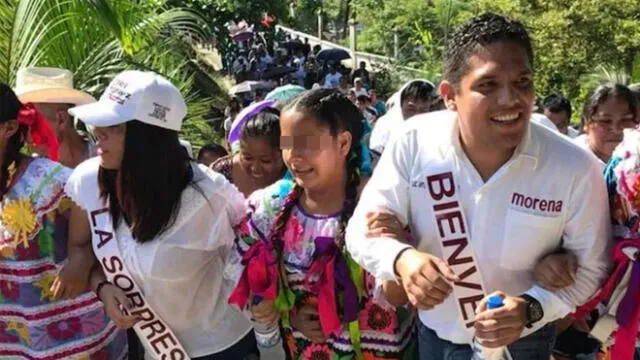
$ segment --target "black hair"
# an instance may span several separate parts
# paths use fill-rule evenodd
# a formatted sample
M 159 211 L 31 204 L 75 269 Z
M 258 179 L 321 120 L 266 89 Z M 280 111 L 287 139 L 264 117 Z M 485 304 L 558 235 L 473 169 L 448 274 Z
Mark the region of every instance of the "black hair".
M 116 228 L 122 219 L 127 222 L 136 241 L 142 243 L 152 240 L 173 225 L 180 208 L 182 191 L 193 181 L 193 173 L 188 155 L 179 141 L 178 132 L 147 124 L 135 120 L 126 123 L 126 131 L 124 143 L 124 156 L 119 170 L 109 170 L 101 167 L 98 174 L 101 197 L 109 202 L 109 210 Z
M 203 155 L 208 152 L 216 155 L 220 157 L 222 157 L 228 155 L 228 153 L 226 149 L 222 146 L 218 144 L 212 143 L 202 146 L 200 149 L 197 156 L 197 159 L 200 160 Z
M 605 83 L 607 84 L 602 84 L 590 90 L 587 95 L 583 109 L 581 123 L 581 127 L 583 127 L 591 122 L 593 116 L 597 111 L 599 106 L 605 102 L 610 98 L 616 98 L 627 102 L 630 111 L 633 115 L 634 122 L 638 122 L 639 119 L 636 118 L 636 111 L 637 101 L 632 91 L 626 85 L 611 83 Z
M 554 113 L 566 112 L 571 119 L 572 111 L 572 107 L 570 101 L 564 97 L 554 94 L 550 94 L 543 100 L 542 105 L 543 109 L 548 110 Z
M 464 24 L 456 31 L 452 35 L 447 45 L 444 57 L 444 69 L 443 78 L 453 85 L 454 89 L 458 89 L 461 79 L 469 70 L 469 58 L 477 52 L 482 47 L 499 42 L 510 42 L 519 45 L 526 51 L 529 62 L 533 71 L 534 59 L 534 52 L 530 37 L 527 31 L 521 22 L 509 18 L 505 16 L 492 13 L 485 13 L 473 18 Z
M 327 126 L 333 137 L 344 131 L 350 132 L 352 137 L 351 147 L 346 162 L 347 181 L 344 204 L 336 237 L 338 247 L 343 248 L 345 232 L 348 220 L 352 215 L 357 203 L 358 189 L 360 182 L 360 175 L 359 171 L 362 155 L 360 141 L 364 131 L 364 127 L 362 123 L 362 112 L 345 96 L 340 91 L 332 89 L 316 89 L 304 93 L 285 108 L 283 112 L 294 110 L 303 112 L 311 116 L 322 126 Z M 293 207 L 303 190 L 296 185 L 288 197 L 274 221 L 274 230 L 271 238 L 276 244 L 280 243 L 281 234 Z
M 358 96 L 357 97 L 356 99 L 361 102 L 369 102 L 370 100 L 369 96 L 365 95 L 362 95 L 362 94 Z
M 0 196 L 4 196 L 8 189 L 9 184 L 7 184 L 10 175 L 8 170 L 10 165 L 14 162 L 17 169 L 20 158 L 20 151 L 24 145 L 24 141 L 27 131 L 26 125 L 19 125 L 18 129 L 14 135 L 9 139 L 5 153 L 5 157 L 0 167 Z M 11 88 L 6 83 L 0 83 L 0 123 L 4 123 L 11 120 L 17 120 L 18 114 L 23 105 L 19 100 Z
M 629 88 L 635 96 L 638 103 L 640 103 L 640 83 L 636 83 L 636 84 L 629 85 Z
M 414 100 L 418 101 L 431 102 L 433 97 L 435 96 L 435 87 L 431 84 L 425 81 L 419 80 L 414 80 L 405 87 L 402 91 L 400 95 L 400 102 L 401 104 L 408 100 Z
M 280 125 L 279 121 L 280 117 L 280 112 L 274 108 L 267 107 L 254 116 L 248 119 L 241 129 L 240 136 L 241 141 L 249 139 L 249 138 L 262 137 L 266 138 L 271 146 L 275 148 L 279 148 L 280 136 Z

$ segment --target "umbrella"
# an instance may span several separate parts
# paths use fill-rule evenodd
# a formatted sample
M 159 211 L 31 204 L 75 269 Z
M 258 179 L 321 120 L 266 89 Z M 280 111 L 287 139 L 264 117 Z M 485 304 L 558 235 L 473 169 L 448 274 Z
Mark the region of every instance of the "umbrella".
M 272 91 L 266 95 L 265 99 L 269 100 L 273 99 L 281 101 L 286 101 L 298 95 L 306 90 L 306 89 L 300 86 L 296 85 L 288 84 L 290 85 L 285 85 L 277 88 Z
M 242 110 L 235 118 L 232 124 L 228 137 L 228 141 L 233 147 L 236 142 L 239 141 L 240 133 L 242 127 L 247 121 L 249 119 L 257 114 L 266 107 L 270 107 L 274 105 L 278 101 L 274 99 L 269 100 L 264 100 L 250 105 Z
M 262 81 L 245 81 L 241 83 L 234 86 L 229 89 L 229 94 L 233 95 L 242 93 L 246 93 L 258 90 L 269 90 L 273 88 L 273 87 L 270 83 Z
M 351 58 L 350 54 L 346 50 L 334 48 L 327 48 L 329 49 L 324 49 L 319 52 L 316 57 L 317 60 L 328 61 L 333 61 L 338 62 L 347 59 Z
M 261 77 L 266 80 L 269 79 L 277 79 L 282 77 L 286 75 L 297 71 L 297 69 L 292 67 L 282 66 L 278 66 L 280 67 L 273 67 L 266 70 L 264 72 Z

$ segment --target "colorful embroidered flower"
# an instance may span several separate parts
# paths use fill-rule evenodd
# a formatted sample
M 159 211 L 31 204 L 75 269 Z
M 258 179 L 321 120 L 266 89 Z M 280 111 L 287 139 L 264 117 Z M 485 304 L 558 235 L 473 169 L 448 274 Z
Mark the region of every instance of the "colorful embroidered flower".
M 15 332 L 10 329 L 8 323 L 7 323 L 0 321 L 0 343 L 18 343 L 20 342 L 20 338 L 19 336 L 15 334 Z
M 20 291 L 19 284 L 9 281 L 4 280 L 0 280 L 0 291 L 3 298 L 9 300 L 13 302 L 17 301 L 20 296 Z
M 332 360 L 332 353 L 328 346 L 324 344 L 312 344 L 306 348 L 303 354 L 303 360 Z
M 284 248 L 284 253 L 293 253 L 297 255 L 301 255 L 300 242 L 302 241 L 301 236 L 304 230 L 298 220 L 296 216 L 291 216 L 286 224 L 283 236 Z
M 29 234 L 35 230 L 37 223 L 36 214 L 30 199 L 28 198 L 21 198 L 16 200 L 6 200 L 3 204 L 0 217 L 4 228 L 5 238 L 6 240 L 8 234 L 12 235 L 15 246 L 20 243 L 26 248 L 29 244 Z
M 394 333 L 396 326 L 396 318 L 394 313 L 387 311 L 377 304 L 371 301 L 368 301 L 364 310 L 360 311 L 360 325 L 363 330 L 370 330 L 388 333 Z
M 49 324 L 47 327 L 47 331 L 49 335 L 53 338 L 57 340 L 67 340 L 72 338 L 81 332 L 82 324 L 79 317 L 71 317 L 70 318 Z

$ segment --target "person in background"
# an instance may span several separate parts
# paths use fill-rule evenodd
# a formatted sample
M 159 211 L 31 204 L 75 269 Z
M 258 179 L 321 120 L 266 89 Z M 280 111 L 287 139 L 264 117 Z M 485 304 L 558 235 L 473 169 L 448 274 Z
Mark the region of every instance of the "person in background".
M 602 169 L 609 160 L 614 150 L 623 139 L 623 130 L 637 127 L 640 120 L 636 117 L 637 103 L 635 97 L 629 88 L 621 84 L 607 83 L 596 87 L 589 91 L 583 108 L 581 126 L 584 133 L 573 140 L 575 143 L 598 158 Z
M 68 167 L 73 168 L 86 159 L 96 155 L 95 144 L 75 129 L 73 120 L 68 113 L 68 109 L 74 106 L 95 102 L 95 98 L 87 93 L 73 88 L 73 75 L 69 70 L 54 68 L 34 68 L 23 68 L 18 71 L 16 79 L 16 94 L 22 103 L 33 103 L 40 113 L 44 115 L 55 134 L 58 144 L 57 157 L 53 159 Z M 41 156 L 48 156 L 48 149 L 36 148 L 30 149 Z
M 198 153 L 197 161 L 202 164 L 208 167 L 214 162 L 223 157 L 228 155 L 227 150 L 222 146 L 218 144 L 213 143 L 202 146 Z
M 240 150 L 237 154 L 228 155 L 217 160 L 210 165 L 211 169 L 225 176 L 227 180 L 235 185 L 245 197 L 249 197 L 254 191 L 267 187 L 283 177 L 286 170 L 282 160 L 280 144 L 279 110 L 267 108 L 247 120 L 240 131 Z
M 190 358 L 196 360 L 245 359 L 258 352 L 250 323 L 246 316 L 226 304 L 228 282 L 223 275 L 226 259 L 235 238 L 233 227 L 240 222 L 246 211 L 243 196 L 224 177 L 189 159 L 181 147 L 178 136 L 188 108 L 176 86 L 153 72 L 126 71 L 119 74 L 108 86 L 99 102 L 69 109 L 70 113 L 85 121 L 96 140 L 100 156 L 87 160 L 76 168 L 65 186 L 65 192 L 86 214 L 77 218 L 81 229 L 92 236 L 95 257 L 100 260 L 91 274 L 91 287 L 104 304 L 107 315 L 122 328 L 134 328 L 147 352 L 146 358 Z
M 372 106 L 375 108 L 377 112 L 379 117 L 384 116 L 386 112 L 386 106 L 384 102 L 377 97 L 377 93 L 376 89 L 370 89 L 369 91 L 369 95 Z
M 331 89 L 338 89 L 340 86 L 340 82 L 343 76 L 339 72 L 338 73 L 335 65 L 330 65 L 329 68 L 329 73 L 327 73 L 324 79 L 324 88 Z
M 507 346 L 512 358 L 518 360 L 549 359 L 555 335 L 554 321 L 568 314 L 594 294 L 606 276 L 608 265 L 607 241 L 609 234 L 606 188 L 596 161 L 589 155 L 530 120 L 534 98 L 534 53 L 528 33 L 520 22 L 496 14 L 486 13 L 469 20 L 453 33 L 445 53 L 444 74 L 439 88 L 449 110 L 421 115 L 407 122 L 388 147 L 363 193 L 347 230 L 347 249 L 355 261 L 381 281 L 398 281 L 404 288 L 411 303 L 419 309 L 418 343 L 421 359 L 470 359 L 473 352 L 469 344 L 476 340 L 490 349 Z M 532 273 L 538 258 L 562 245 L 577 255 L 577 270 L 573 287 L 552 293 L 533 282 Z M 387 209 L 404 225 L 409 224 L 418 244 L 411 244 L 387 235 L 368 237 L 369 213 Z M 485 311 L 488 294 L 502 297 L 504 305 L 501 309 Z M 570 192 L 566 184 L 574 184 Z
M 372 114 L 369 110 L 369 100 L 368 96 L 364 95 L 361 95 L 356 98 L 355 106 L 356 105 L 357 107 L 361 112 L 365 120 L 372 126 L 375 122 L 376 118 L 375 114 Z
M 228 105 L 226 106 L 224 111 L 225 119 L 223 125 L 225 133 L 225 138 L 227 138 L 232 126 L 234 120 L 236 116 L 241 110 L 240 102 L 236 97 L 232 97 L 229 101 Z
M 640 118 L 640 83 L 636 83 L 629 86 L 629 88 L 635 96 L 637 104 L 637 114 L 636 116 L 639 120 Z
M 555 94 L 551 94 L 544 99 L 542 103 L 543 114 L 555 124 L 559 132 L 573 139 L 579 136 L 579 131 L 570 126 L 570 122 L 572 114 L 572 107 L 569 100 L 561 96 Z
M 355 92 L 353 89 L 349 89 L 345 94 L 348 99 L 353 103 L 355 104 L 357 100 L 357 97 Z
M 369 72 L 366 68 L 366 64 L 363 60 L 359 64 L 359 68 L 352 72 L 352 79 L 359 78 L 362 80 L 363 85 L 367 90 L 371 84 L 371 80 Z
M 368 96 L 368 94 L 367 90 L 363 87 L 363 83 L 362 79 L 358 77 L 354 79 L 354 83 L 353 81 L 354 86 L 352 90 L 356 93 L 356 97 L 362 96 L 360 95 Z
M 376 124 L 371 135 L 370 142 L 371 151 L 378 157 L 381 155 L 384 149 L 393 136 L 403 124 L 405 120 L 413 116 L 430 111 L 431 104 L 436 95 L 435 86 L 431 82 L 424 80 L 412 80 L 404 85 L 390 100 L 393 105 L 386 114 L 379 119 Z
M 106 316 L 104 307 L 96 295 L 87 289 L 89 274 L 94 263 L 93 259 L 70 259 L 67 243 L 76 241 L 87 242 L 90 235 L 78 226 L 78 220 L 85 217 L 84 210 L 73 204 L 63 191 L 72 170 L 45 157 L 33 158 L 20 153 L 27 139 L 38 137 L 45 144 L 55 140 L 55 136 L 47 121 L 32 103 L 22 104 L 8 85 L 0 83 L 0 199 L 2 203 L 0 210 L 1 223 L 0 252 L 0 359 L 59 359 L 80 358 L 90 360 L 121 360 L 127 356 L 127 336 Z M 69 259 L 68 267 L 60 268 Z

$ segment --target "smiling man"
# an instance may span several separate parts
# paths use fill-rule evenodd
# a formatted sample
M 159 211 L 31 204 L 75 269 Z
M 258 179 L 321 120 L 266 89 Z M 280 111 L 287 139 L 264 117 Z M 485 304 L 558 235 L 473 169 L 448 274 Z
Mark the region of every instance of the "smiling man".
M 444 79 L 439 88 L 449 111 L 421 115 L 406 122 L 400 135 L 391 142 L 363 193 L 347 232 L 347 248 L 355 260 L 380 281 L 400 281 L 410 302 L 420 310 L 419 345 L 421 359 L 470 359 L 472 350 L 469 345 L 475 335 L 485 347 L 507 346 L 512 358 L 520 360 L 549 358 L 555 332 L 553 321 L 570 313 L 597 290 L 607 272 L 608 207 L 605 186 L 594 159 L 550 130 L 530 121 L 534 99 L 533 74 L 533 52 L 530 38 L 521 23 L 496 14 L 484 14 L 463 25 L 452 37 L 445 56 Z M 534 284 L 532 273 L 538 258 L 561 246 L 577 256 L 578 267 L 574 285 L 555 294 Z M 413 246 L 386 236 L 367 237 L 367 214 L 383 209 L 392 212 L 405 224 L 409 224 L 417 240 Z M 485 310 L 486 295 L 496 293 L 503 297 L 505 306 L 496 310 Z

